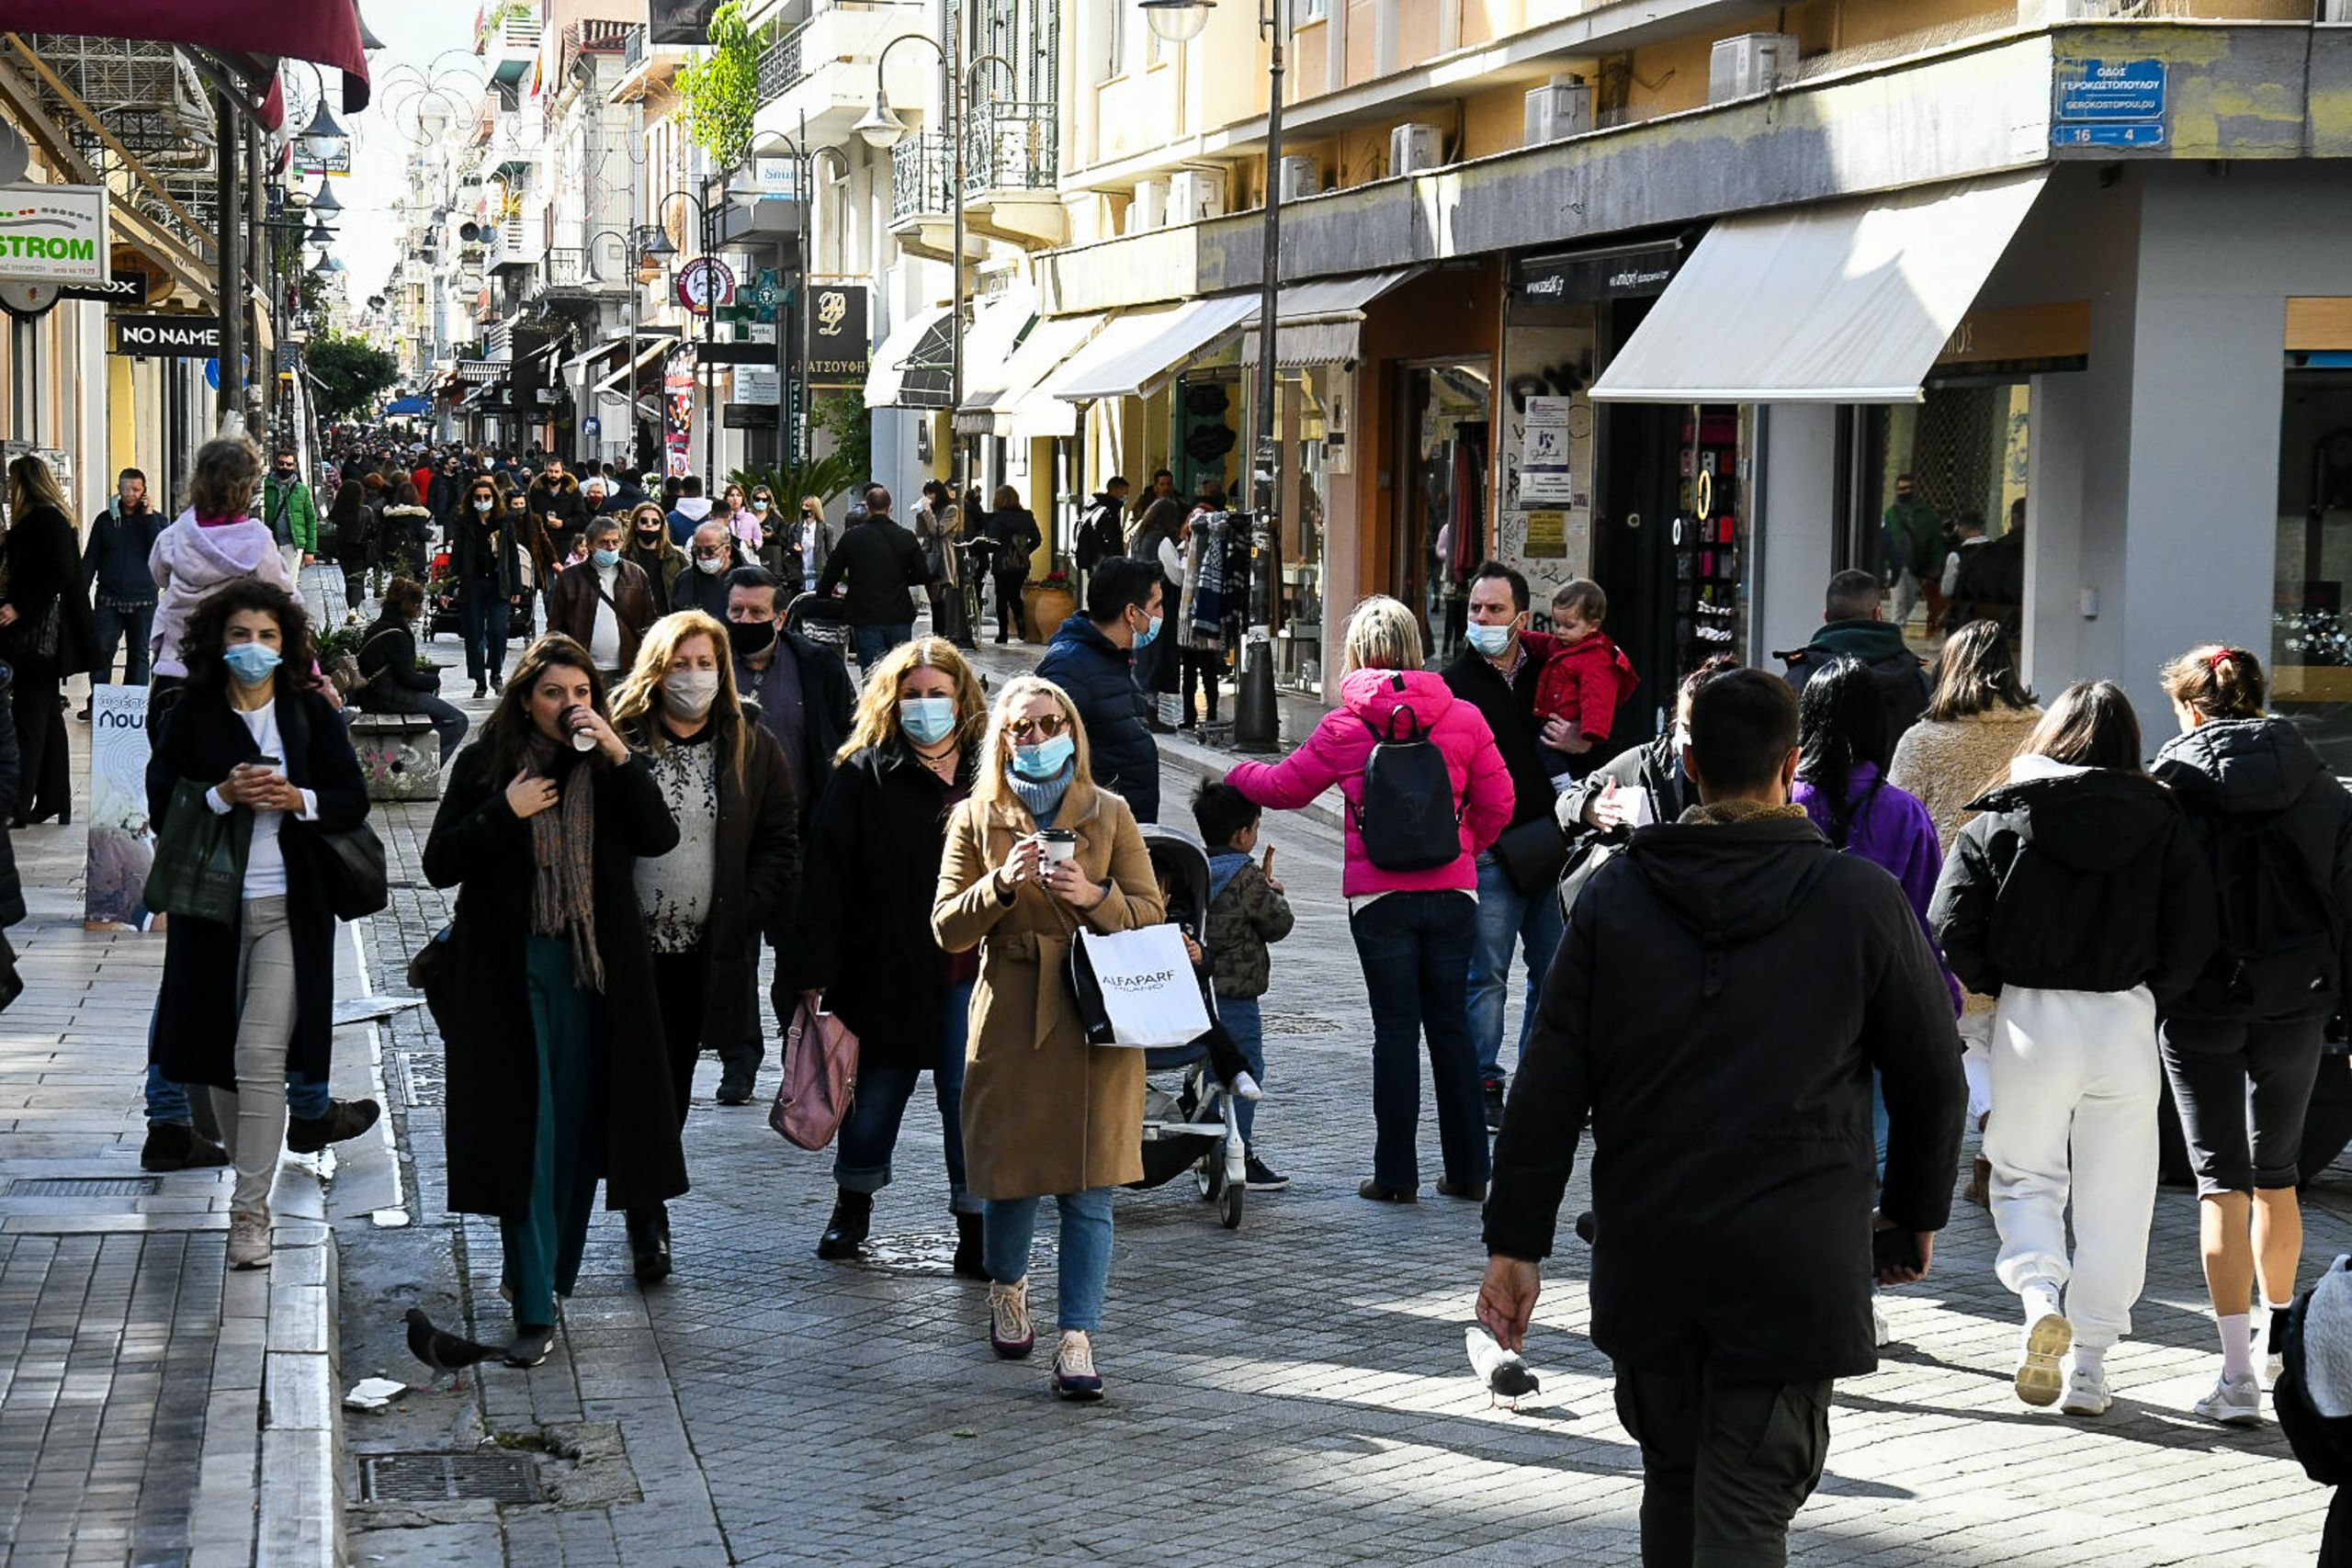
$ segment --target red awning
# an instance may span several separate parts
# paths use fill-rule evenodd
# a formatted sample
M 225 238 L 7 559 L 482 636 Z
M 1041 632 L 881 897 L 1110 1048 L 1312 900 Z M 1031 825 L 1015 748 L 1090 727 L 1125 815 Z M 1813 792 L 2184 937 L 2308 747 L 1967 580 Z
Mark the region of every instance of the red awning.
M 258 81 L 279 58 L 301 59 L 344 73 L 343 107 L 346 113 L 365 109 L 371 93 L 356 0 L 286 0 L 262 6 L 246 0 L 7 0 L 0 6 L 7 30 L 128 39 L 188 45 L 242 57 L 257 67 L 250 73 Z

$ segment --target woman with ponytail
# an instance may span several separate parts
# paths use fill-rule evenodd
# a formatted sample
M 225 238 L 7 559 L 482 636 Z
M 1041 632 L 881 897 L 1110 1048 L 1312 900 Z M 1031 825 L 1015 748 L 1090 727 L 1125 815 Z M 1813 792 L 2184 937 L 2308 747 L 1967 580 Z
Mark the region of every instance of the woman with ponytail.
M 2303 1239 L 2297 1194 L 2301 1145 L 2328 1019 L 2341 1008 L 2352 931 L 2352 798 L 2290 722 L 2264 714 L 2265 674 L 2255 654 L 2224 644 L 2192 648 L 2163 671 L 2164 686 L 2182 731 L 2159 751 L 2152 772 L 2173 789 L 2213 875 L 2221 943 L 2191 987 L 2164 1010 L 2161 1049 L 2199 1185 L 2202 1259 L 2224 1355 L 2220 1381 L 2193 1408 L 2222 1425 L 2253 1426 L 2262 1420 L 2255 1343 L 2258 1337 L 2276 1367 Z

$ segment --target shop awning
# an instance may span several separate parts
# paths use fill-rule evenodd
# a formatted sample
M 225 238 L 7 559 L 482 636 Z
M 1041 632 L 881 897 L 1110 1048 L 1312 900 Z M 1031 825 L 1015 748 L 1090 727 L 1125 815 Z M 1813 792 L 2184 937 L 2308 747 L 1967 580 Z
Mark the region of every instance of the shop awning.
M 431 400 L 425 397 L 411 396 L 395 400 L 386 405 L 384 412 L 386 415 L 420 415 L 429 413 L 432 407 Z
M 874 352 L 865 393 L 865 407 L 946 408 L 951 399 L 952 371 L 950 355 L 952 326 L 949 306 L 936 305 L 915 310 L 890 332 Z
M 1034 288 L 1019 284 L 994 299 L 981 304 L 964 339 L 964 412 L 985 408 L 1003 389 L 1005 368 L 1017 345 L 1036 318 L 1036 298 Z
M 1040 389 L 1038 385 L 1102 329 L 1107 317 L 1100 312 L 1038 319 L 993 379 L 1002 386 L 968 397 L 957 419 L 957 432 L 1009 438 L 1068 434 L 1075 428 L 1071 407 Z
M 1195 355 L 1243 324 L 1260 306 L 1254 294 L 1227 294 L 1193 300 L 1182 305 L 1124 313 L 1113 319 L 1096 337 L 1046 379 L 1040 389 L 1066 401 L 1085 402 L 1107 398 L 1144 396 L 1169 379 Z
M 476 360 L 467 359 L 458 361 L 453 373 L 458 381 L 462 383 L 485 384 L 497 380 L 508 373 L 512 367 L 511 362 L 504 360 Z
M 620 383 L 643 368 L 650 361 L 674 346 L 679 340 L 673 335 L 663 333 L 638 340 L 642 345 L 632 360 L 616 367 L 594 383 L 592 389 L 592 395 L 611 395 L 626 402 L 631 394 L 618 389 Z M 628 339 L 609 340 L 602 348 L 625 351 Z
M 1777 402 L 1890 403 L 1918 400 L 1921 383 L 2008 245 L 2046 180 L 2045 170 L 1794 211 L 1729 219 L 1716 224 L 1589 391 L 1595 400 L 1689 403 Z
M 1424 268 L 1401 269 L 1293 284 L 1282 288 L 1277 304 L 1277 366 L 1286 368 L 1329 364 L 1352 364 L 1361 358 L 1361 333 L 1366 307 L 1388 291 L 1418 276 Z M 1240 355 L 1245 365 L 1258 362 L 1258 310 L 1252 311 L 1242 339 Z
M 338 69 L 344 73 L 342 107 L 347 113 L 366 109 L 369 100 L 369 71 L 356 0 L 288 0 L 282 4 L 254 6 L 243 0 L 21 0 L 8 8 L 7 28 L 21 33 L 59 33 L 197 46 L 234 57 L 256 84 L 275 74 L 277 60 L 288 57 Z

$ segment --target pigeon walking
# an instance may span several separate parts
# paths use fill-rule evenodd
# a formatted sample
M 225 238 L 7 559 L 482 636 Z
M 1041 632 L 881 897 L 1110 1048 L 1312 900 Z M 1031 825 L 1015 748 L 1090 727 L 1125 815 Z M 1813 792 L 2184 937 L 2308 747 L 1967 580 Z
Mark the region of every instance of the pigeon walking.
M 1516 1413 L 1520 1398 L 1541 1390 L 1540 1379 L 1528 1367 L 1519 1353 L 1504 1349 L 1483 1327 L 1474 1324 L 1465 1329 L 1465 1348 L 1473 1369 L 1490 1393 L 1490 1409 L 1497 1401 L 1508 1403 Z
M 488 1346 L 437 1329 L 421 1308 L 412 1307 L 405 1313 L 408 1344 L 413 1353 L 436 1375 L 444 1371 L 454 1374 L 453 1392 L 463 1388 L 463 1369 L 504 1353 L 503 1348 Z

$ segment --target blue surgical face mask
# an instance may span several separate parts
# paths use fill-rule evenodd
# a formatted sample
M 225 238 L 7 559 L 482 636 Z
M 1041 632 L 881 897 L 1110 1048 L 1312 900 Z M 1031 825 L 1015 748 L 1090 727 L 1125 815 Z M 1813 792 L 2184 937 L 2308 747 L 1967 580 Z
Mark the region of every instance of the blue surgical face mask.
M 1137 634 L 1134 647 L 1139 649 L 1151 644 L 1159 635 L 1164 617 L 1160 615 L 1155 615 L 1150 617 L 1148 626 L 1141 633 Z
M 278 650 L 254 641 L 230 646 L 223 653 L 224 661 L 234 677 L 244 685 L 257 685 L 268 680 L 283 660 Z
M 1509 624 L 1498 625 L 1470 625 L 1465 629 L 1465 640 L 1477 653 L 1489 658 L 1499 657 L 1509 648 L 1514 627 Z
M 944 696 L 903 698 L 899 705 L 900 724 L 905 733 L 919 745 L 933 745 L 946 738 L 956 727 L 953 698 Z
M 1059 774 L 1074 754 L 1075 741 L 1071 736 L 1065 734 L 1053 737 L 1035 746 L 1015 746 L 1012 755 L 1012 769 L 1019 776 L 1035 781 L 1051 780 Z
M 591 558 L 595 567 L 601 570 L 610 570 L 616 566 L 620 558 L 618 551 L 608 548 L 598 548 L 591 551 Z

